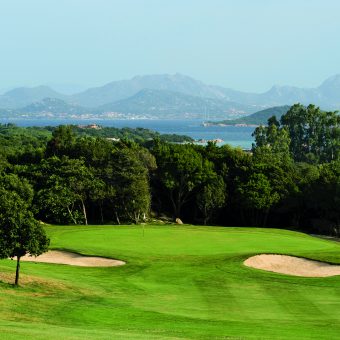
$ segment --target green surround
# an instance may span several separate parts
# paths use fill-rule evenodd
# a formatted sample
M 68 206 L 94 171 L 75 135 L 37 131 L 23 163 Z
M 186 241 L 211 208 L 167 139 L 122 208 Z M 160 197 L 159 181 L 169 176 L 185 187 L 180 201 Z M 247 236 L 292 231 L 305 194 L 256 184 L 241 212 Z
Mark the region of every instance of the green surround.
M 101 268 L 91 268 L 35 263 L 22 263 L 22 286 L 18 288 L 0 281 L 0 339 L 227 339 L 335 339 L 340 337 L 340 276 L 325 278 L 305 278 L 282 275 L 249 268 L 243 265 L 243 260 L 252 255 L 262 253 L 288 254 L 332 262 L 340 264 L 340 245 L 335 242 L 323 240 L 300 233 L 275 229 L 207 227 L 187 226 L 152 226 L 146 225 L 144 235 L 142 226 L 46 226 L 53 249 L 65 249 L 85 254 L 111 257 L 127 261 L 127 265 L 121 267 Z M 0 260 L 0 277 L 14 276 L 15 262 L 8 260 Z

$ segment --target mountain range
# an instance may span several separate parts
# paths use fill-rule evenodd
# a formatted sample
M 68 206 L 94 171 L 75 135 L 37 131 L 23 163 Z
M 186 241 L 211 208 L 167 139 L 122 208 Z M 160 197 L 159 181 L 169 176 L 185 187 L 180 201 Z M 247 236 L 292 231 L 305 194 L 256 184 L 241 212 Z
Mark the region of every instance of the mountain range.
M 60 115 L 99 117 L 140 118 L 190 118 L 213 119 L 233 119 L 245 116 L 260 110 L 275 106 L 291 105 L 298 102 L 306 105 L 312 103 L 328 110 L 334 110 L 340 108 L 340 74 L 329 78 L 316 88 L 301 88 L 289 86 L 274 86 L 269 90 L 263 93 L 248 93 L 213 85 L 207 85 L 202 82 L 181 74 L 166 75 L 157 75 L 137 76 L 129 80 L 115 81 L 100 87 L 91 88 L 81 92 L 71 95 L 62 94 L 47 86 L 41 86 L 30 88 L 26 87 L 16 88 L 9 91 L 0 96 L 0 116 L 20 116 L 49 115 L 53 117 Z

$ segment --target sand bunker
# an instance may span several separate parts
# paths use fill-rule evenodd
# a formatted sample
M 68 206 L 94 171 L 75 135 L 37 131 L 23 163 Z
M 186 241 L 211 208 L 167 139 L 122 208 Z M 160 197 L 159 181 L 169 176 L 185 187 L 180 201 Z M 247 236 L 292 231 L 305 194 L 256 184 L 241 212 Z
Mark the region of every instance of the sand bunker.
M 62 251 L 55 251 L 53 250 L 36 257 L 27 255 L 21 258 L 22 261 L 39 262 L 59 264 L 63 264 L 76 266 L 91 267 L 103 267 L 120 266 L 126 263 L 123 261 L 106 258 L 99 257 L 85 256 L 70 252 Z
M 281 255 L 261 254 L 263 255 L 258 255 L 248 258 L 244 263 L 246 266 L 278 273 L 292 275 L 296 276 L 313 277 L 327 277 L 331 276 L 340 275 L 340 265 L 332 265 L 327 263 L 300 258 L 291 256 Z

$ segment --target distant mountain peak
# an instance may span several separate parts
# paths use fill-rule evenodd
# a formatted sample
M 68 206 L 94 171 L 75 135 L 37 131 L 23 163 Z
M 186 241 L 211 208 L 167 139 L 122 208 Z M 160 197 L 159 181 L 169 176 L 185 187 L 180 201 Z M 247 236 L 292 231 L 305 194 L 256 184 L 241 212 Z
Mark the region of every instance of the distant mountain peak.
M 292 90 L 293 89 L 295 88 L 288 86 L 275 85 L 271 87 L 265 94 L 272 96 L 279 96 L 279 97 L 283 95 L 287 92 Z
M 174 83 L 179 82 L 184 82 L 195 83 L 199 84 L 204 85 L 201 81 L 195 79 L 187 75 L 180 73 L 169 74 L 165 73 L 166 74 L 160 74 L 142 75 L 138 75 L 130 79 L 130 81 L 147 82 L 147 81 L 172 82 Z M 110 84 L 117 83 L 115 82 L 111 82 Z
M 277 85 L 273 85 L 266 93 L 276 93 L 280 91 L 281 87 L 282 86 Z
M 330 77 L 325 80 L 319 87 L 320 88 L 328 87 L 333 86 L 335 86 L 340 87 L 340 74 L 336 74 L 336 75 Z
M 55 91 L 49 87 L 44 85 L 40 86 L 32 87 L 21 87 L 13 89 L 0 96 L 0 108 L 19 108 L 33 103 L 38 102 L 48 97 L 53 98 L 65 99 L 67 97 Z
M 132 96 L 141 90 L 145 89 L 162 90 L 171 91 L 193 96 L 214 98 L 219 99 L 224 97 L 224 94 L 219 90 L 211 86 L 205 84 L 188 76 L 178 73 L 174 74 L 138 75 L 129 80 L 125 80 L 112 82 L 100 87 L 89 89 L 86 91 L 73 96 L 75 102 L 80 104 L 80 105 L 92 107 L 104 105 L 111 102 L 123 100 Z

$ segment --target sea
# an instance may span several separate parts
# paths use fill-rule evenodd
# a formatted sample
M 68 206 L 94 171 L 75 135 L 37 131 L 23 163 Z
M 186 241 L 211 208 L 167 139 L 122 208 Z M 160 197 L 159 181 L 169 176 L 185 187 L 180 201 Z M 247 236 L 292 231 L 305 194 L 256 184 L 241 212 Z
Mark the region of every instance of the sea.
M 0 119 L 0 124 L 13 123 L 19 126 L 25 127 L 30 126 L 55 126 L 67 124 L 83 125 L 86 124 L 97 124 L 103 126 L 122 128 L 124 127 L 137 128 L 137 127 L 150 129 L 158 132 L 162 134 L 177 134 L 189 136 L 196 140 L 200 140 L 203 145 L 205 141 L 212 140 L 221 140 L 218 145 L 228 144 L 232 146 L 237 146 L 246 149 L 250 149 L 253 142 L 252 134 L 255 128 L 248 126 L 204 126 L 204 120 L 192 120 L 142 119 L 76 119 L 72 118 L 66 119 L 45 119 L 47 118 L 33 119 L 21 118 L 15 119 Z

